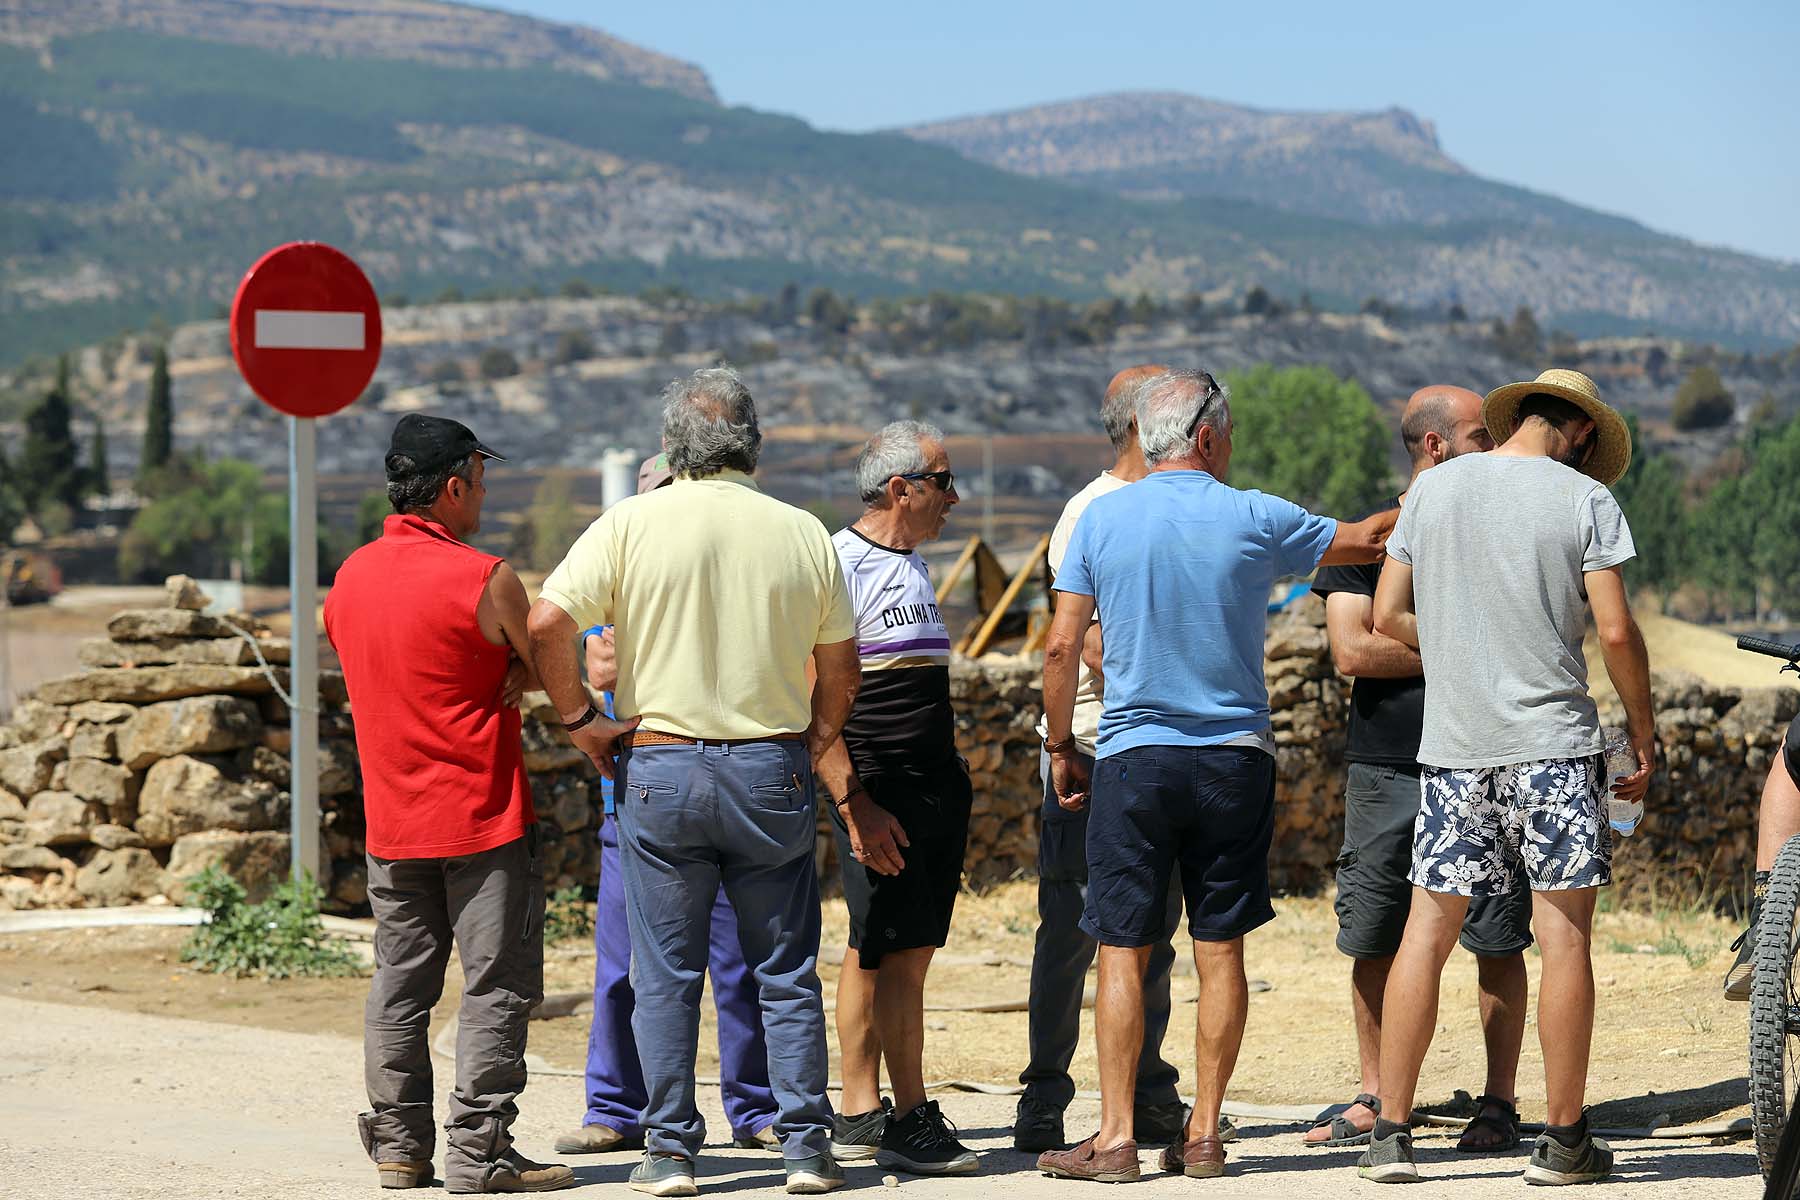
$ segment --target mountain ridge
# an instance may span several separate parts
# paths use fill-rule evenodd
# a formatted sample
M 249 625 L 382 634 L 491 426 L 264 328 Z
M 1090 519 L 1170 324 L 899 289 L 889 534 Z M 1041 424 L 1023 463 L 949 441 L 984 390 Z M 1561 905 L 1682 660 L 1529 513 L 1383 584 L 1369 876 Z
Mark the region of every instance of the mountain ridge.
M 431 0 L 23 0 L 0 0 L 0 41 L 47 52 L 54 38 L 121 28 L 174 37 L 192 37 L 282 51 L 396 59 L 461 66 L 547 67 L 662 88 L 715 104 L 719 99 L 704 71 L 695 65 L 624 41 L 596 29 L 478 6 Z
M 1284 203 L 1202 187 L 1207 161 L 1158 134 L 1099 174 L 1034 178 L 901 133 L 822 132 L 793 117 L 722 105 L 705 95 L 531 59 L 563 35 L 541 21 L 487 13 L 525 41 L 485 46 L 487 65 L 306 50 L 310 16 L 425 11 L 437 20 L 482 13 L 428 0 L 252 0 L 235 8 L 265 23 L 226 31 L 278 40 L 279 46 L 149 32 L 129 23 L 67 33 L 69 20 L 105 23 L 121 1 L 0 0 L 0 361 L 98 340 L 154 320 L 174 322 L 217 313 L 246 266 L 273 244 L 303 238 L 329 241 L 361 261 L 383 296 L 557 289 L 575 277 L 619 291 L 675 287 L 717 298 L 823 285 L 868 298 L 949 289 L 1077 299 L 1195 294 L 1233 304 L 1255 285 L 1288 302 L 1344 312 L 1368 302 L 1487 319 L 1530 305 L 1544 326 L 1578 334 L 1655 332 L 1762 347 L 1800 340 L 1800 268 L 1709 249 L 1463 172 L 1439 150 L 1431 123 L 1401 110 L 1353 116 L 1331 128 L 1289 116 L 1285 139 L 1234 134 L 1221 142 L 1255 187 L 1276 187 Z M 1396 196 L 1429 212 L 1361 211 L 1331 196 L 1368 179 L 1363 198 Z M 148 0 L 132 12 L 210 13 L 225 0 Z M 291 38 L 270 22 L 290 8 L 305 18 Z

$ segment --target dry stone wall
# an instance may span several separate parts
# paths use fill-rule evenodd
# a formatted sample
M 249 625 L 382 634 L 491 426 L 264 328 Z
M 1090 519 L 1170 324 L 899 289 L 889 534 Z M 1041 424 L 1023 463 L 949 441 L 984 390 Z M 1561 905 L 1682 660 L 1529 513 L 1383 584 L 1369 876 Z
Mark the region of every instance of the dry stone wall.
M 87 670 L 43 684 L 0 731 L 0 906 L 19 908 L 113 905 L 185 897 L 186 882 L 210 863 L 221 864 L 260 896 L 289 870 L 288 712 L 275 687 L 286 687 L 287 644 L 243 615 L 221 618 L 199 611 L 206 598 L 177 577 L 164 607 L 122 613 L 80 651 Z M 1657 707 L 1666 754 L 1641 831 L 1618 851 L 1616 876 L 1623 894 L 1665 901 L 1728 899 L 1744 890 L 1753 855 L 1757 796 L 1782 732 L 1800 700 L 1793 688 L 1736 693 L 1684 678 L 1657 676 Z M 1333 671 L 1317 600 L 1271 619 L 1266 667 L 1277 747 L 1277 817 L 1270 869 L 1277 890 L 1329 888 L 1342 830 L 1343 741 L 1348 684 Z M 958 748 L 970 766 L 975 795 L 965 872 L 978 888 L 1034 871 L 1042 800 L 1038 771 L 1039 661 L 995 655 L 952 665 Z M 524 708 L 524 748 L 545 839 L 546 877 L 552 887 L 592 887 L 598 869 L 596 772 L 567 741 L 547 700 L 538 694 Z M 360 774 L 342 678 L 327 672 L 321 683 L 321 859 L 315 870 L 334 910 L 355 912 L 367 903 Z M 830 889 L 838 873 L 829 827 L 821 815 L 816 859 Z

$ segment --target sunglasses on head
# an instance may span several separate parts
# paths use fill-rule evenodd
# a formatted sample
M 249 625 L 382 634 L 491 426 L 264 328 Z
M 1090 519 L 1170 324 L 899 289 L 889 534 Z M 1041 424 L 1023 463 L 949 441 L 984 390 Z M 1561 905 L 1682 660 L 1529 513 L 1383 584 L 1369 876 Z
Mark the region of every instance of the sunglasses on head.
M 943 471 L 906 473 L 895 477 L 910 481 L 929 480 L 935 484 L 939 491 L 948 493 L 954 486 L 954 473 L 948 469 Z
M 1207 389 L 1197 410 L 1194 417 L 1186 429 L 1184 436 L 1184 441 L 1192 441 L 1200 424 L 1211 408 L 1214 402 L 1222 396 L 1222 391 L 1210 375 L 1202 374 L 1201 378 Z

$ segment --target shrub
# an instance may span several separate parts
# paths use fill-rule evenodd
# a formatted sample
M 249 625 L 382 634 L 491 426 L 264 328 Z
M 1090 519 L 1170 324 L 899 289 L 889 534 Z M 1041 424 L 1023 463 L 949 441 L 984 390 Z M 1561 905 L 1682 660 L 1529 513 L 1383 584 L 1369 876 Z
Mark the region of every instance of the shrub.
M 518 360 L 510 351 L 502 347 L 490 347 L 482 352 L 478 360 L 478 369 L 484 379 L 493 380 L 518 375 L 520 368 Z
M 543 939 L 548 943 L 590 938 L 594 935 L 596 913 L 594 904 L 585 900 L 580 888 L 570 887 L 555 891 L 547 899 Z
M 1718 427 L 1730 423 L 1736 408 L 1732 394 L 1723 384 L 1715 368 L 1709 365 L 1701 365 L 1691 369 L 1677 391 L 1671 414 L 1671 421 L 1675 428 L 1684 431 Z
M 277 979 L 305 976 L 343 976 L 363 974 L 362 962 L 346 946 L 328 939 L 319 916 L 320 891 L 309 873 L 277 885 L 268 899 L 256 904 L 247 903 L 247 893 L 237 881 L 215 864 L 210 865 L 188 885 L 191 899 L 209 914 L 206 922 L 196 927 L 182 947 L 181 959 L 211 973 Z

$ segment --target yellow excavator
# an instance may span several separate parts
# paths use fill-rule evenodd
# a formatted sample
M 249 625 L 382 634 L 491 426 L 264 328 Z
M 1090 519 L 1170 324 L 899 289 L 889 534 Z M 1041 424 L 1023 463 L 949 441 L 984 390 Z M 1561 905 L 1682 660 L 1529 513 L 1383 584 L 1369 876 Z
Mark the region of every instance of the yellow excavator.
M 0 583 L 4 584 L 6 602 L 11 605 L 20 606 L 46 602 L 62 590 L 61 574 L 55 564 L 43 555 L 20 550 L 0 551 Z

